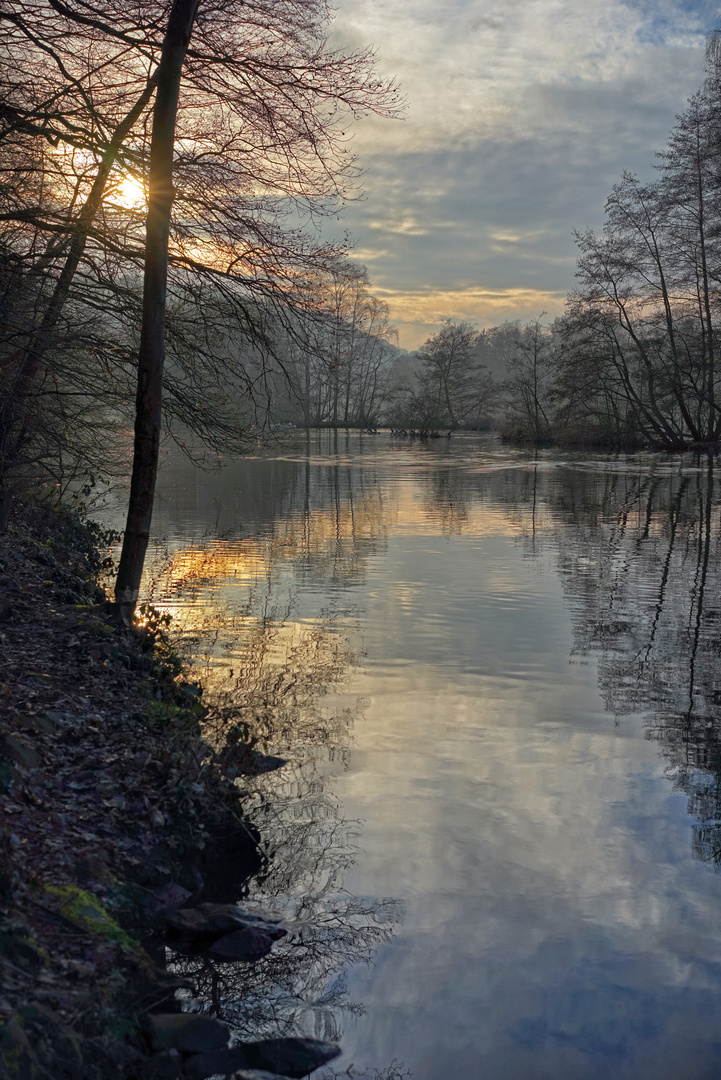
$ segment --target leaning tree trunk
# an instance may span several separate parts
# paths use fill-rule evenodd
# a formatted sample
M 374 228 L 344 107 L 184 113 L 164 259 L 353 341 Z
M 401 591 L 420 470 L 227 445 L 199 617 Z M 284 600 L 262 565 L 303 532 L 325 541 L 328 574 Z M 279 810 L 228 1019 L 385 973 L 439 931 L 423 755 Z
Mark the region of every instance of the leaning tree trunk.
M 138 368 L 133 466 L 127 520 L 114 596 L 126 621 L 131 621 L 137 599 L 149 537 L 160 444 L 163 372 L 165 348 L 165 323 L 170 215 L 173 198 L 172 171 L 175 131 L 181 74 L 199 0 L 174 0 L 169 16 L 158 74 L 150 157 L 149 204 L 146 227 L 143 306 Z

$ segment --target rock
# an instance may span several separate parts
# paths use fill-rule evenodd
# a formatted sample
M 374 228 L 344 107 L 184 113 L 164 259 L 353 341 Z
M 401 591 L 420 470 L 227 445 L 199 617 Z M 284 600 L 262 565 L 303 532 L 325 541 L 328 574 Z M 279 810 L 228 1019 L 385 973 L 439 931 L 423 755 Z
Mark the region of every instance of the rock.
M 232 905 L 209 905 L 205 904 L 194 908 L 181 908 L 169 914 L 165 920 L 169 937 L 177 936 L 191 940 L 212 940 L 242 925 L 236 915 L 239 909 Z M 216 908 L 215 912 L 208 911 L 207 908 Z
M 249 1066 L 243 1045 L 229 1048 L 207 1051 L 189 1058 L 185 1061 L 185 1072 L 189 1080 L 205 1080 L 209 1077 L 219 1074 L 225 1076 Z
M 210 958 L 225 962 L 238 961 L 255 962 L 269 953 L 275 940 L 261 930 L 253 928 L 243 928 L 220 938 L 211 943 L 207 950 L 206 955 Z
M 184 1074 L 182 1057 L 177 1050 L 171 1049 L 156 1054 L 150 1059 L 145 1075 L 151 1080 L 182 1080 Z
M 182 692 L 192 698 L 200 698 L 202 695 L 202 688 L 199 684 L 189 683 L 184 683 L 179 686 Z
M 191 942 L 211 942 L 232 932 L 244 929 L 260 931 L 273 941 L 285 935 L 287 931 L 279 925 L 282 917 L 267 913 L 246 912 L 233 904 L 220 904 L 205 902 L 194 908 L 182 908 L 169 914 L 166 920 L 169 938 L 179 937 Z
M 281 914 L 273 912 L 259 912 L 242 909 L 234 905 L 219 905 L 219 904 L 205 903 L 198 905 L 198 909 L 212 918 L 222 918 L 221 909 L 227 912 L 229 908 L 234 910 L 235 925 L 261 930 L 275 941 L 287 934 L 287 930 L 281 925 L 283 918 Z
M 227 1046 L 230 1033 L 227 1025 L 211 1017 L 189 1013 L 151 1014 L 146 1019 L 152 1050 L 175 1050 L 185 1053 L 199 1053 L 216 1050 Z
M 269 1074 L 276 1080 L 280 1077 L 298 1080 L 337 1057 L 341 1051 L 337 1045 L 313 1039 L 291 1037 L 263 1040 L 256 1042 L 239 1044 L 231 1048 L 208 1051 L 187 1059 L 185 1066 L 189 1080 L 204 1080 L 217 1074 L 228 1077 L 232 1074 L 235 1080 L 242 1078 L 245 1071 L 254 1080 L 263 1079 Z
M 183 989 L 194 990 L 195 986 L 193 982 L 181 976 L 176 972 L 167 969 L 154 963 L 148 971 L 149 976 L 156 987 L 162 990 L 167 1001 L 167 990 Z M 163 962 L 165 962 L 165 950 L 163 946 Z
M 158 889 L 150 891 L 143 904 L 146 915 L 151 918 L 164 913 L 168 913 L 177 908 L 192 896 L 191 892 L 177 883 L 172 881 Z
M 249 1064 L 253 1069 L 264 1070 L 296 1080 L 303 1077 L 337 1057 L 341 1053 L 340 1046 L 323 1041 L 306 1038 L 291 1037 L 264 1040 L 242 1045 Z
M 288 760 L 276 756 L 264 754 L 254 750 L 251 754 L 251 760 L 255 773 L 260 774 L 276 770 L 286 765 Z
M 231 779 L 241 775 L 258 775 L 279 769 L 287 764 L 287 760 L 273 755 L 267 755 L 255 750 L 249 750 L 245 743 L 225 748 L 218 757 L 219 762 L 226 776 Z
M 230 1075 L 226 1080 L 289 1080 L 289 1078 L 280 1076 L 279 1074 L 269 1072 L 264 1070 L 246 1069 L 242 1069 Z
M 207 917 L 222 920 L 224 915 L 229 915 L 244 926 L 260 926 L 269 936 L 282 937 L 286 932 L 280 925 L 284 917 L 278 913 L 265 911 L 261 912 L 246 910 L 231 904 L 217 904 L 206 902 L 198 905 L 198 910 L 204 913 Z

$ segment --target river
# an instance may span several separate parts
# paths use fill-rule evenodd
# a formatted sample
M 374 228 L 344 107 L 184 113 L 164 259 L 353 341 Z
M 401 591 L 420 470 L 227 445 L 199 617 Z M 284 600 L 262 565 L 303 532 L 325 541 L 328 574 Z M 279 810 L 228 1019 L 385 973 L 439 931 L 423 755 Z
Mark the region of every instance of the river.
M 174 617 L 213 700 L 216 722 L 209 741 L 225 738 L 223 724 L 289 761 L 277 772 L 242 782 L 267 851 L 267 866 L 251 888 L 251 901 L 284 911 L 296 932 L 267 959 L 212 986 L 217 1008 L 244 1033 L 300 1032 L 339 1040 L 345 1050 L 335 1067 L 371 1077 L 412 1075 L 417 1080 L 703 1080 L 721 1075 L 721 638 L 720 486 L 707 459 L 510 449 L 489 436 L 461 435 L 426 443 L 377 434 L 309 432 L 208 473 L 171 457 L 161 472 L 145 595 Z

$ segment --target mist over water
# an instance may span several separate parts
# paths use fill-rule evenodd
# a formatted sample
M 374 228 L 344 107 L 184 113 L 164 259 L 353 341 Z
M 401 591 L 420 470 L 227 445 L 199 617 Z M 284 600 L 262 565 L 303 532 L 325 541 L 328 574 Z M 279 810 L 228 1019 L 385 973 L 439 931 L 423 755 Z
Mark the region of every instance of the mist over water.
M 221 741 L 228 708 L 290 765 L 276 774 L 245 782 L 270 859 L 252 898 L 283 910 L 299 927 L 294 938 L 230 985 L 213 988 L 218 1008 L 242 1031 L 294 1031 L 340 1039 L 345 1051 L 336 1068 L 383 1068 L 396 1059 L 418 1080 L 717 1078 L 721 1060 L 721 840 L 719 475 L 707 458 L 509 450 L 489 437 L 465 435 L 424 444 L 377 435 L 313 432 L 209 474 L 172 459 L 161 473 L 146 594 L 182 627 L 216 706 L 210 740 Z

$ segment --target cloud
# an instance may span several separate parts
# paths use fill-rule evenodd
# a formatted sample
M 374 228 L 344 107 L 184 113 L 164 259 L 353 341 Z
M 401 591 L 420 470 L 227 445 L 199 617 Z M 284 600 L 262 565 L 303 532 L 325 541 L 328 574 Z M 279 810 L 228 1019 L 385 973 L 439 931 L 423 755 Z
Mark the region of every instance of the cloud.
M 481 326 L 490 326 L 509 320 L 527 321 L 545 312 L 552 317 L 562 312 L 566 297 L 565 291 L 547 291 L 517 288 L 493 290 L 471 286 L 449 290 L 431 289 L 404 292 L 381 288 L 375 288 L 376 294 L 389 304 L 393 320 L 399 331 L 399 342 L 402 347 L 413 349 L 434 332 L 444 319 L 467 320 Z
M 367 223 L 370 229 L 382 231 L 388 233 L 394 233 L 413 236 L 420 236 L 427 235 L 429 231 L 429 227 L 420 223 L 412 216 L 406 214 L 398 218 L 392 217 L 388 219 L 376 221 L 372 220 Z
M 690 7 L 677 3 L 662 4 L 660 10 L 617 0 L 598 5 L 568 0 L 403 0 L 354 0 L 352 7 L 341 2 L 333 32 L 345 46 L 376 42 L 380 70 L 398 78 L 408 101 L 407 120 L 402 124 L 371 120 L 360 126 L 356 146 L 365 154 L 381 151 L 478 143 L 488 136 L 514 138 L 531 134 L 540 126 L 554 126 L 557 119 L 540 90 L 611 86 L 648 79 L 664 101 L 686 80 L 688 53 L 698 53 L 714 16 L 706 5 Z
M 509 245 L 516 245 L 525 241 L 535 241 L 547 235 L 548 229 L 538 229 L 524 232 L 520 231 L 515 231 L 501 230 L 489 233 L 490 239 L 500 246 Z
M 605 199 L 624 168 L 648 176 L 674 118 L 703 77 L 704 34 L 715 25 L 718 8 L 701 0 L 610 0 L 602 6 L 576 0 L 351 0 L 341 0 L 334 32 L 338 44 L 358 46 L 376 42 L 381 71 L 398 76 L 409 102 L 406 122 L 367 119 L 358 126 L 354 145 L 365 170 L 365 199 L 350 205 L 344 219 L 371 269 L 374 286 L 389 301 L 394 318 L 403 326 L 402 340 L 415 346 L 428 335 L 431 315 L 467 317 L 483 322 L 497 309 L 500 319 L 526 308 L 513 302 L 498 308 L 478 297 L 562 296 L 573 287 L 576 255 L 573 230 L 602 226 Z
M 396 317 L 404 321 L 434 323 L 446 318 L 481 320 L 498 317 L 500 312 L 505 318 L 523 312 L 562 307 L 566 293 L 524 289 L 491 290 L 473 287 L 446 291 L 429 289 L 412 292 L 395 292 L 391 290 L 377 289 L 377 293 L 382 299 L 392 302 Z

